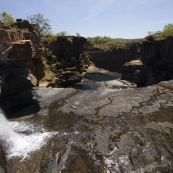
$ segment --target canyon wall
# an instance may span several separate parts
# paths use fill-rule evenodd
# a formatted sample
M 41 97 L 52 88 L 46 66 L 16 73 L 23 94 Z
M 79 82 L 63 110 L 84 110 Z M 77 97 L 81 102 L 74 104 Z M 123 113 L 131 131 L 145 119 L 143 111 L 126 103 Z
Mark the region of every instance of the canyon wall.
M 89 54 L 89 58 L 91 62 L 93 62 L 96 67 L 105 69 L 110 71 L 122 73 L 121 72 L 123 64 L 134 59 L 138 59 L 140 55 L 140 44 L 138 43 L 132 43 L 129 47 L 125 48 L 120 48 L 116 50 L 110 51 L 105 52 L 98 49 L 95 49 L 95 50 L 91 48 L 92 49 L 87 50 Z
M 142 44 L 141 51 L 141 61 L 138 62 L 132 61 L 125 64 L 122 69 L 122 79 L 127 80 L 134 82 L 140 86 L 141 85 L 150 85 L 154 83 L 157 83 L 164 80 L 169 80 L 173 78 L 173 36 L 170 36 L 164 39 L 158 40 L 154 40 L 152 36 L 150 36 L 145 38 Z
M 75 83 L 80 82 L 82 78 L 83 66 L 84 62 L 82 61 L 82 57 L 84 50 L 85 45 L 87 40 L 83 37 L 67 36 L 58 36 L 56 40 L 57 41 L 53 41 L 49 44 L 46 47 L 50 50 L 52 55 L 57 57 L 54 63 L 55 65 L 56 63 L 56 69 L 52 70 L 54 72 L 55 76 L 54 80 L 50 80 L 48 86 L 57 87 L 66 87 Z M 47 56 L 47 60 L 51 63 L 52 57 Z M 47 79 L 43 79 L 44 82 Z
M 39 80 L 41 80 L 44 76 L 44 68 L 41 57 L 41 50 L 38 46 L 37 41 L 37 37 L 33 32 L 33 28 L 31 24 L 27 21 L 22 21 L 22 20 L 17 23 L 13 24 L 16 26 L 7 26 L 1 23 L 0 26 L 0 68 L 1 90 L 1 97 L 5 97 L 19 93 L 34 86 L 38 85 Z

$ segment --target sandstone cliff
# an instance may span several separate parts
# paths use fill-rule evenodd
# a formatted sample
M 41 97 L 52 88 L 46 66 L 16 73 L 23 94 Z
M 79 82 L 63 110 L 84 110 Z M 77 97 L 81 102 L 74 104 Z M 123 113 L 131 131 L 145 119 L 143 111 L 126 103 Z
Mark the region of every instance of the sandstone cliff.
M 33 28 L 31 24 L 28 23 L 30 22 L 24 21 L 19 21 L 13 25 L 16 25 L 14 26 L 7 26 L 1 23 L 0 26 L 0 66 L 1 88 L 1 96 L 8 96 L 16 94 L 34 86 L 38 85 L 39 80 L 41 80 L 44 76 L 44 68 L 41 57 L 41 50 L 36 43 L 36 35 L 32 32 Z M 26 40 L 29 39 L 31 40 Z
M 137 64 L 134 61 L 127 63 L 123 66 L 122 73 L 122 79 L 131 81 L 136 83 L 140 85 L 149 85 L 155 83 L 157 83 L 164 80 L 169 80 L 173 78 L 173 49 L 173 36 L 170 36 L 164 39 L 160 40 L 155 40 L 150 36 L 145 38 L 142 44 L 141 49 L 141 62 Z
M 86 43 L 86 39 L 82 37 L 68 36 L 59 36 L 57 39 L 46 46 L 50 50 L 52 55 L 56 57 L 54 61 L 55 68 L 52 70 L 54 74 L 54 79 L 50 80 L 48 79 L 51 77 L 46 77 L 50 75 L 48 75 L 41 81 L 41 85 L 45 85 L 43 84 L 44 82 L 47 86 L 58 87 L 66 87 L 73 84 L 81 81 L 82 77 L 83 68 L 81 55 L 83 54 L 84 48 Z M 47 60 L 50 65 L 52 63 L 52 59 L 51 55 L 46 57 Z
M 93 49 L 91 48 L 88 50 L 89 56 L 90 61 L 93 62 L 96 67 L 105 69 L 111 71 L 115 72 L 119 72 L 120 74 L 123 64 L 134 59 L 140 58 L 139 57 L 140 44 L 136 43 L 132 43 L 129 47 L 122 49 L 124 48 L 120 48 L 116 50 L 110 51 L 105 52 L 98 49 Z

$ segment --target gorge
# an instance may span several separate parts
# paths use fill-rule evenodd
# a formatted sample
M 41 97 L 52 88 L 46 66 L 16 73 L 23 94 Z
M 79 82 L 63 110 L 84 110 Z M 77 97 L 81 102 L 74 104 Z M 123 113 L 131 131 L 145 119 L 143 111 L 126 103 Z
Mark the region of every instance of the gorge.
M 33 173 L 37 172 L 51 173 L 55 173 L 59 172 L 64 173 L 118 173 L 130 172 L 153 173 L 171 173 L 173 170 L 173 93 L 172 66 L 173 52 L 173 37 L 171 36 L 162 40 L 153 40 L 151 36 L 144 39 L 142 43 L 133 43 L 128 49 L 119 48 L 110 52 L 106 52 L 92 47 L 85 38 L 72 36 L 68 37 L 60 37 L 47 46 L 57 58 L 59 62 L 55 68 L 51 63 L 50 70 L 45 70 L 45 59 L 41 58 L 41 50 L 44 56 L 47 52 L 41 49 L 37 44 L 37 37 L 32 30 L 32 25 L 25 21 L 19 20 L 16 25 L 18 29 L 14 31 L 1 24 L 0 35 L 0 67 L 1 91 L 0 106 L 3 111 L 0 111 L 0 173 Z M 72 88 L 68 88 L 68 86 L 80 82 L 84 74 L 89 73 L 114 74 L 114 72 L 122 72 L 122 80 L 113 80 L 101 83 L 99 87 L 89 90 L 84 91 Z M 31 104 L 39 108 L 34 112 L 28 113 L 25 108 L 30 109 Z M 24 107 L 23 116 L 13 116 Z M 52 55 L 48 55 L 46 59 L 48 63 L 52 61 Z M 23 32 L 23 28 L 27 29 L 27 32 Z

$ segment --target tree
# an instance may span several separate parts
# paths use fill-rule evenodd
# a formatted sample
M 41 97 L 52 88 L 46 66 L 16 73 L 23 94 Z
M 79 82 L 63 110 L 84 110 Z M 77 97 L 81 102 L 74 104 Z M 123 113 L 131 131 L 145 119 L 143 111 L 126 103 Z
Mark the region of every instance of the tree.
M 173 24 L 168 24 L 165 26 L 164 27 L 163 31 L 164 35 L 168 36 L 169 35 L 173 35 Z
M 39 14 L 35 14 L 27 17 L 27 19 L 31 24 L 35 24 L 34 31 L 37 35 L 39 40 L 39 43 L 41 43 L 41 39 L 43 35 L 47 33 L 51 28 L 51 25 L 49 24 L 49 20 L 44 18 L 43 15 L 44 14 L 37 13 Z
M 4 10 L 1 14 L 0 12 L 0 19 L 3 23 L 7 24 L 11 24 L 15 22 L 15 20 L 13 16 L 5 11 Z
M 76 34 L 77 37 L 81 37 L 81 36 L 78 31 Z

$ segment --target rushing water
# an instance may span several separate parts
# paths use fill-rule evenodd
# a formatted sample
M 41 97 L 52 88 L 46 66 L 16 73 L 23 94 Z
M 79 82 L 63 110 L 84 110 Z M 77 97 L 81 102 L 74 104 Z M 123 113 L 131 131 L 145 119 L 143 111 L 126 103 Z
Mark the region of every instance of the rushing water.
M 12 121 L 14 122 L 9 122 L 5 117 L 2 111 L 0 109 L 0 141 L 5 149 L 7 154 L 7 158 L 15 157 L 19 157 L 24 158 L 28 156 L 30 152 L 37 150 L 46 143 L 48 138 L 49 138 L 54 134 L 50 132 L 45 132 L 45 130 L 41 127 L 34 125 L 28 122 L 18 122 Z

